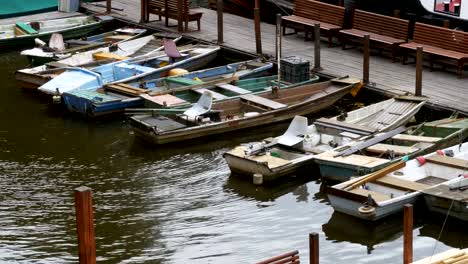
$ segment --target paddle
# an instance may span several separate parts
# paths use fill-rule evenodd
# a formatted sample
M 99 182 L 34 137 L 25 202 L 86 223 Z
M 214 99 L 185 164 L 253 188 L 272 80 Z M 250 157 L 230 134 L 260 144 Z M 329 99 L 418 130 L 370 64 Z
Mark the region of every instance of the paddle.
M 372 181 L 384 176 L 389 173 L 396 170 L 403 168 L 406 164 L 405 161 L 399 161 L 380 170 L 369 174 L 354 182 L 344 187 L 343 186 L 343 190 L 348 191 L 353 189 L 367 182 Z

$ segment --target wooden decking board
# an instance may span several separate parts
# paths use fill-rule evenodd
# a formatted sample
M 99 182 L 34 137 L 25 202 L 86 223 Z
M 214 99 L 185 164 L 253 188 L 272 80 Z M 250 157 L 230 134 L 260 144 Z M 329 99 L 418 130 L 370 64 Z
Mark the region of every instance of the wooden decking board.
M 466 79 L 457 79 L 455 68 L 449 68 L 450 72 L 436 70 L 431 73 L 427 67 L 423 69 L 423 95 L 428 96 L 428 104 L 438 108 L 456 110 L 468 114 L 468 107 L 465 103 L 468 99 L 468 93 L 466 93 Z M 379 56 L 373 51 L 370 58 L 370 82 L 376 85 L 367 86 L 373 90 L 392 95 L 408 92 L 414 93 L 415 75 L 415 64 L 403 65 L 399 63 L 392 63 L 388 53 L 384 53 L 385 57 Z M 339 47 L 327 48 L 325 42 L 321 49 L 322 66 L 324 74 L 337 76 L 348 75 L 359 78 L 362 76 L 362 53 L 360 48 L 343 50 Z M 224 41 L 223 46 L 246 53 L 255 54 L 256 52 L 253 20 L 225 13 L 223 17 L 224 25 Z M 216 11 L 207 9 L 200 9 L 204 14 L 201 20 L 201 31 L 196 31 L 196 24 L 189 23 L 189 32 L 185 32 L 184 36 L 195 39 L 217 43 L 217 18 Z M 283 36 L 282 42 L 283 46 L 282 52 L 284 56 L 300 56 L 309 60 L 313 65 L 314 57 L 314 51 L 313 42 L 304 41 L 303 34 Z M 134 0 L 112 0 L 113 7 L 124 8 L 124 12 L 113 11 L 112 15 L 118 19 L 136 24 L 140 21 L 140 1 Z M 275 25 L 262 23 L 261 28 L 263 53 L 270 55 L 275 55 Z M 177 32 L 177 27 L 165 27 L 164 20 L 156 21 L 142 25 L 143 26 L 165 31 Z M 92 12 L 104 12 L 104 8 L 86 4 L 81 5 Z M 170 25 L 177 25 L 177 20 L 170 19 Z M 155 20 L 157 16 L 151 15 L 150 20 Z
M 217 100 L 221 100 L 229 98 L 228 97 L 219 93 L 215 92 L 205 88 L 199 88 L 197 89 L 196 89 L 191 90 L 200 94 L 204 94 L 203 93 L 208 91 L 212 95 L 213 99 Z

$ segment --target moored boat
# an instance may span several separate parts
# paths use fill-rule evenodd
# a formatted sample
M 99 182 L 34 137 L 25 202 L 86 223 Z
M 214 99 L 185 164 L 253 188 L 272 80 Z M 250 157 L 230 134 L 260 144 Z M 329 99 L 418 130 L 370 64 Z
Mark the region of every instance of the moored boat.
M 329 119 L 320 118 L 311 125 L 299 131 L 294 131 L 295 135 L 301 135 L 302 140 L 291 145 L 287 140 L 285 145 L 281 139 L 288 136 L 288 131 L 282 136 L 272 139 L 268 139 L 261 143 L 257 142 L 237 147 L 225 153 L 224 156 L 232 172 L 236 174 L 246 175 L 261 174 L 264 181 L 269 181 L 286 175 L 301 174 L 301 171 L 306 171 L 309 165 L 313 164 L 316 155 L 359 139 L 362 135 L 368 133 L 384 132 L 409 121 L 424 103 L 423 98 L 413 98 L 409 100 L 402 97 L 390 99 L 355 110 L 343 114 Z M 296 117 L 290 127 L 301 127 L 301 123 L 305 123 L 302 127 L 307 126 L 307 120 L 303 117 Z M 399 107 L 404 114 L 398 115 L 394 114 L 390 115 L 387 113 L 394 113 Z M 326 123 L 335 125 L 324 127 Z M 385 126 L 381 120 L 386 120 Z
M 438 149 L 457 144 L 463 141 L 468 135 L 468 119 L 447 118 L 404 129 L 405 133 L 399 132 L 397 133 L 379 134 L 361 141 L 352 142 L 348 145 L 331 150 L 315 156 L 315 161 L 319 166 L 322 178 L 337 181 L 346 181 L 351 177 L 371 173 L 403 159 L 409 159 L 432 152 Z
M 103 47 L 75 54 L 67 58 L 54 62 L 47 63 L 43 65 L 31 68 L 22 69 L 15 72 L 15 78 L 21 87 L 26 88 L 35 89 L 49 81 L 60 74 L 66 71 L 67 67 L 84 67 L 89 68 L 127 58 L 135 58 L 141 56 L 147 56 L 160 54 L 159 51 L 163 49 L 163 46 L 161 45 L 162 37 L 154 35 L 134 39 L 124 42 L 118 43 L 115 50 L 110 47 Z M 174 36 L 174 42 L 177 42 L 182 37 Z M 105 57 L 96 57 L 96 55 L 103 54 L 108 56 Z
M 58 95 L 76 89 L 93 89 L 102 88 L 102 85 L 152 79 L 162 77 L 167 75 L 168 71 L 174 68 L 183 68 L 187 70 L 192 70 L 202 68 L 215 58 L 220 48 L 219 46 L 214 46 L 198 44 L 181 51 L 176 55 L 170 53 L 168 47 L 165 46 L 164 54 L 139 57 L 106 64 L 91 69 L 77 68 L 70 68 L 66 71 L 38 88 L 39 91 L 53 95 Z
M 468 143 L 463 143 L 419 157 L 406 162 L 400 161 L 373 173 L 344 182 L 327 188 L 326 191 L 331 204 L 336 211 L 372 221 L 380 219 L 400 211 L 403 209 L 404 204 L 417 202 L 419 198 L 422 198 L 423 191 L 459 177 L 467 169 L 452 165 L 456 162 L 468 163 Z
M 26 56 L 32 66 L 38 66 L 51 61 L 55 61 L 67 58 L 77 53 L 81 53 L 85 51 L 90 50 L 109 45 L 114 45 L 137 38 L 143 35 L 146 31 L 145 29 L 133 28 L 121 28 L 112 31 L 90 36 L 88 37 L 85 36 L 79 39 L 73 39 L 66 41 L 61 45 L 64 49 L 50 48 L 51 44 L 48 46 L 37 47 L 30 49 L 24 50 L 19 54 Z
M 297 115 L 306 115 L 320 110 L 331 105 L 346 94 L 350 92 L 359 82 L 351 84 L 343 82 L 326 81 L 312 84 L 302 83 L 295 84 L 291 87 L 280 89 L 274 88 L 270 91 L 256 94 L 245 94 L 236 98 L 213 103 L 202 100 L 183 113 L 176 113 L 135 115 L 130 118 L 130 123 L 136 135 L 157 144 L 161 144 L 192 139 L 270 124 L 291 119 Z
M 263 90 L 271 86 L 270 81 L 276 77 L 261 78 L 243 81 L 245 79 L 266 75 L 268 70 L 272 68 L 272 63 L 255 61 L 249 61 L 234 63 L 223 66 L 191 72 L 185 74 L 162 78 L 154 80 L 142 82 L 126 84 L 105 86 L 98 89 L 72 90 L 73 91 L 63 93 L 62 98 L 67 108 L 72 112 L 84 114 L 88 116 L 95 117 L 123 111 L 127 108 L 140 107 L 144 105 L 145 101 L 152 105 L 147 107 L 172 107 L 168 100 L 171 98 L 181 104 L 187 104 L 195 102 L 204 90 L 211 88 L 209 84 L 217 80 L 230 79 L 240 79 L 233 84 L 241 89 L 228 89 L 234 86 L 221 85 L 219 82 L 218 87 L 224 87 L 224 90 L 216 92 L 212 90 L 211 92 L 218 95 L 215 99 L 226 99 L 230 97 L 239 95 L 235 92 L 250 93 Z M 198 89 L 191 89 L 180 92 L 175 92 L 178 88 L 191 85 L 198 85 Z M 161 93 L 163 90 L 168 94 L 152 97 L 151 93 Z M 207 87 L 201 87 L 202 83 L 207 83 Z
M 0 48 L 11 47 L 16 47 L 26 45 L 34 45 L 34 39 L 38 38 L 45 42 L 48 41 L 53 33 L 60 33 L 64 39 L 77 38 L 87 34 L 95 30 L 100 27 L 102 23 L 102 19 L 108 19 L 108 17 L 90 16 L 78 16 L 74 17 L 30 22 L 17 22 L 16 24 L 0 25 Z

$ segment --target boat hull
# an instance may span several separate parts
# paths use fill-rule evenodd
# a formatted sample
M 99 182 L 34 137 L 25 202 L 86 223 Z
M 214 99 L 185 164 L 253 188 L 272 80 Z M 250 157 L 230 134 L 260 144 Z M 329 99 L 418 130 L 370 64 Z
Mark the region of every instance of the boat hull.
M 468 221 L 468 201 L 454 200 L 445 197 L 441 197 L 430 195 L 425 194 L 424 197 L 427 206 L 430 211 L 442 214 L 444 215 L 448 214 L 453 217 L 459 219 L 463 221 Z M 467 196 L 465 193 L 465 197 Z M 450 207 L 450 212 L 449 210 Z M 453 200 L 453 204 L 452 203 Z

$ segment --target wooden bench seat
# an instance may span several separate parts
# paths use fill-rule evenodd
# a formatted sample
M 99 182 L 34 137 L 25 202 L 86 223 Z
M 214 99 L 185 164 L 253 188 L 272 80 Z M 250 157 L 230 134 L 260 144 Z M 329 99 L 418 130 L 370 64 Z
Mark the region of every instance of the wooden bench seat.
M 278 102 L 252 94 L 248 94 L 246 95 L 241 95 L 240 98 L 245 101 L 246 101 L 255 105 L 263 106 L 269 110 L 275 110 L 287 107 L 287 105 Z
M 215 92 L 205 88 L 200 88 L 196 89 L 193 89 L 191 90 L 197 93 L 202 94 L 207 91 L 212 94 L 213 99 L 217 100 L 221 100 L 229 98 L 228 97 L 219 93 Z
M 149 22 L 149 14 L 154 14 L 159 16 L 159 22 L 163 16 L 166 18 L 165 23 L 166 27 L 170 27 L 169 26 L 168 18 L 178 19 L 179 13 L 179 9 L 177 5 L 178 0 L 141 0 L 145 2 L 142 5 L 144 6 L 145 14 L 144 22 Z M 188 31 L 188 23 L 192 21 L 197 21 L 197 29 L 199 32 L 201 27 L 200 22 L 203 12 L 197 12 L 190 10 L 188 0 L 182 0 L 183 5 L 182 10 L 182 20 L 184 23 L 184 31 Z
M 367 198 L 369 194 L 376 202 L 381 202 L 392 199 L 391 198 L 390 195 L 385 194 L 368 190 L 361 188 L 355 188 L 351 190 L 348 192 Z
M 382 154 L 388 151 L 393 151 L 395 154 L 400 156 L 410 154 L 415 152 L 419 150 L 419 148 L 416 148 L 407 146 L 403 146 L 393 145 L 380 143 L 369 147 L 365 149 L 370 152 Z
M 385 48 L 389 47 L 391 49 L 392 61 L 395 63 L 399 45 L 406 42 L 408 38 L 408 33 L 409 21 L 402 19 L 373 13 L 360 10 L 355 10 L 353 16 L 353 25 L 351 29 L 345 29 L 340 31 L 341 39 L 344 50 L 348 41 L 349 40 L 362 42 L 366 34 L 370 36 L 370 41 L 380 47 Z
M 283 36 L 286 32 L 286 28 L 293 28 L 297 33 L 297 30 L 303 30 L 305 33 L 305 39 L 307 40 L 309 32 L 314 32 L 314 27 L 316 23 L 320 23 L 320 32 L 328 38 L 329 46 L 331 46 L 333 38 L 343 26 L 344 20 L 345 8 L 343 7 L 312 0 L 295 0 L 294 3 L 293 15 L 289 16 L 283 16 L 282 18 Z
M 219 84 L 215 86 L 217 87 L 224 90 L 237 94 L 247 94 L 251 93 L 251 91 L 244 89 L 240 87 L 229 84 Z
M 439 62 L 442 64 L 448 64 L 448 62 L 442 59 L 454 60 L 456 62 L 458 78 L 463 78 L 463 67 L 468 61 L 468 33 L 461 31 L 440 27 L 419 23 L 415 23 L 413 42 L 407 43 L 399 45 L 403 52 L 402 55 L 402 63 L 406 63 L 408 56 L 408 52 L 410 51 L 414 53 L 418 46 L 422 47 L 424 53 L 429 55 L 430 67 L 432 71 L 434 62 Z
M 390 187 L 392 187 L 397 188 L 402 190 L 421 191 L 431 187 L 431 186 L 426 184 L 415 182 L 408 180 L 402 179 L 392 176 L 385 176 L 376 180 L 376 184 L 377 183 Z
M 184 104 L 187 104 L 188 102 L 175 96 L 168 94 L 159 95 L 155 96 L 151 96 L 147 94 L 140 94 L 140 97 L 155 104 L 160 106 L 171 107 Z
M 464 160 L 459 158 L 451 157 L 436 154 L 425 158 L 427 162 L 433 163 L 435 164 L 442 165 L 455 168 L 464 170 L 468 169 L 468 160 Z
M 341 132 L 344 131 L 360 135 L 368 135 L 376 132 L 376 130 L 369 127 L 351 123 L 340 121 L 334 119 L 324 118 L 318 118 L 314 123 L 317 127 L 317 129 L 321 132 L 327 133 L 327 129 L 335 129 Z

